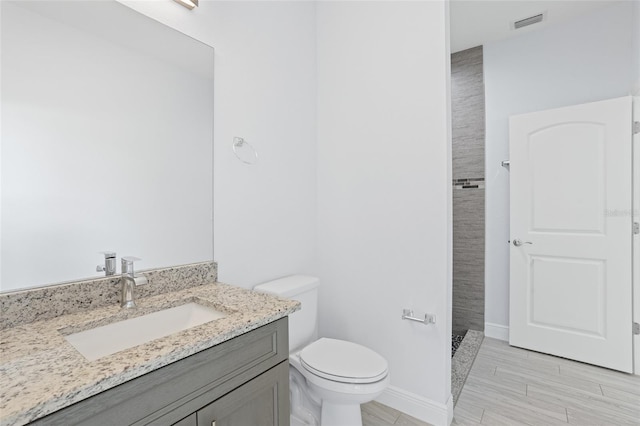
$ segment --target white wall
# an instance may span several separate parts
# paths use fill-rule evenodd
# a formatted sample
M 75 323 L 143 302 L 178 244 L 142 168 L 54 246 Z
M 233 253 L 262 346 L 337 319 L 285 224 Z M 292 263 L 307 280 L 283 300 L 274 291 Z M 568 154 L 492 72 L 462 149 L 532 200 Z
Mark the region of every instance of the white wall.
M 446 424 L 450 399 L 451 280 L 451 187 L 450 126 L 448 103 L 449 58 L 447 2 L 322 2 L 318 4 L 318 181 L 320 288 L 320 335 L 346 339 L 371 347 L 390 362 L 391 387 L 379 400 L 433 424 Z M 418 316 L 428 312 L 437 314 L 438 322 L 434 327 L 401 320 L 402 308 L 413 308 Z
M 632 78 L 632 2 L 624 2 L 581 16 L 557 26 L 552 26 L 512 39 L 484 45 L 484 60 L 486 112 L 486 231 L 485 310 L 485 331 L 488 335 L 499 337 L 496 333 L 508 325 L 509 299 L 509 182 L 509 171 L 499 165 L 501 161 L 509 158 L 508 139 L 508 119 L 510 115 L 629 95 Z
M 124 4 L 215 47 L 214 142 L 214 258 L 219 264 L 219 280 L 246 287 L 277 277 L 294 273 L 316 273 L 316 106 L 315 5 L 311 2 L 239 2 L 201 1 L 199 7 L 190 11 L 174 2 L 130 1 L 121 0 Z M 233 136 L 243 137 L 257 149 L 260 158 L 256 165 L 248 166 L 237 160 L 231 150 Z
M 633 11 L 632 15 L 633 23 L 632 48 L 633 60 L 633 74 L 632 76 L 634 95 L 640 95 L 640 1 L 633 1 Z

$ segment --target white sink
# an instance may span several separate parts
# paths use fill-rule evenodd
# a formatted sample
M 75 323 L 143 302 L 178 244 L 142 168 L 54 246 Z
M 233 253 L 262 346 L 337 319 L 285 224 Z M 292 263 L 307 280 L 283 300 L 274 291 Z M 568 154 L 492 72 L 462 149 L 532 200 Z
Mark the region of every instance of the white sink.
M 146 343 L 165 336 L 218 319 L 225 317 L 225 313 L 194 303 L 189 303 L 155 312 L 134 318 L 113 323 L 65 336 L 66 340 L 80 352 L 87 360 L 92 361 L 111 354 Z

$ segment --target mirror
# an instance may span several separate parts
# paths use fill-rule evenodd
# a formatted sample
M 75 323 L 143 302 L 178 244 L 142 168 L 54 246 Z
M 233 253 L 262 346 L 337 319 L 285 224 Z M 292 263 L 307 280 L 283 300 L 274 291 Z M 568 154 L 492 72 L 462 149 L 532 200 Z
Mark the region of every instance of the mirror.
M 0 291 L 7 291 L 105 275 L 96 271 L 96 265 L 104 263 L 103 251 L 116 251 L 118 258 L 128 255 L 143 258 L 135 267 L 139 270 L 213 260 L 213 48 L 161 24 L 117 2 L 37 1 L 24 2 L 2 1 L 1 6 L 1 162 Z

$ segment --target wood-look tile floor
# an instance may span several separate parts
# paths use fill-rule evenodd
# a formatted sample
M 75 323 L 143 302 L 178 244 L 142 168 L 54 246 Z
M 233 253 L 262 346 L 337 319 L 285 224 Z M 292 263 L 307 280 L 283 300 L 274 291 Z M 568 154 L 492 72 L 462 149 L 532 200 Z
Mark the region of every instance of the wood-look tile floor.
M 361 407 L 363 426 L 431 426 L 429 424 L 409 416 L 394 409 L 374 401 L 361 405 Z
M 518 426 L 522 425 L 545 426 L 561 425 L 604 426 L 640 425 L 640 377 L 626 374 L 565 359 L 509 346 L 507 342 L 485 337 L 455 408 L 453 425 L 461 426 L 474 425 L 499 425 Z
M 513 426 L 529 425 L 534 426 L 573 425 L 586 426 L 620 426 L 629 425 L 640 426 L 640 377 L 626 374 L 569 360 L 509 346 L 506 342 L 485 337 L 483 342 L 455 407 L 453 425 L 460 426 L 476 426 L 480 425 Z M 420 425 L 429 425 L 376 402 L 362 405 L 363 426 Z

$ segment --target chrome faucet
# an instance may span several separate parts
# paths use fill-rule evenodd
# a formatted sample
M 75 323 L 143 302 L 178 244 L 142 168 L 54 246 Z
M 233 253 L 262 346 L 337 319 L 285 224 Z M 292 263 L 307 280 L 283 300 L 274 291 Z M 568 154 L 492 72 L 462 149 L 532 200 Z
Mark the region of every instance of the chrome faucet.
M 115 275 L 116 269 L 116 252 L 102 252 L 105 258 L 104 265 L 97 265 L 96 270 L 98 272 L 105 272 L 105 276 L 110 276 Z
M 121 308 L 136 308 L 134 289 L 136 285 L 147 284 L 147 277 L 141 276 L 136 277 L 134 271 L 134 262 L 142 259 L 134 257 L 123 257 L 121 260 L 121 265 L 122 273 L 120 281 L 121 285 Z

